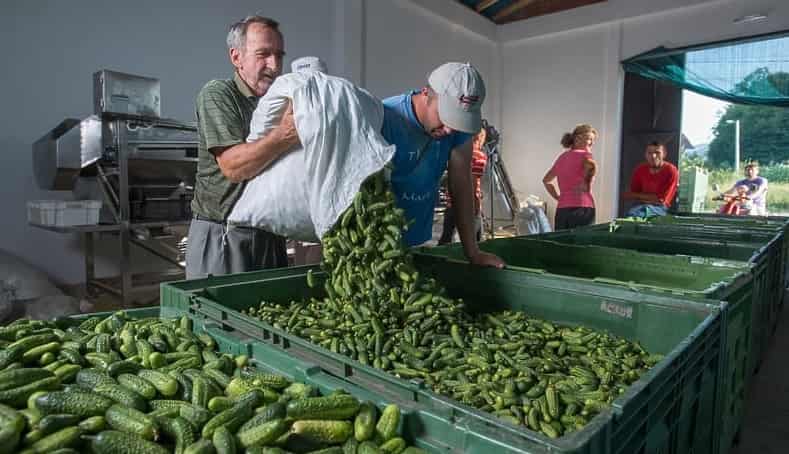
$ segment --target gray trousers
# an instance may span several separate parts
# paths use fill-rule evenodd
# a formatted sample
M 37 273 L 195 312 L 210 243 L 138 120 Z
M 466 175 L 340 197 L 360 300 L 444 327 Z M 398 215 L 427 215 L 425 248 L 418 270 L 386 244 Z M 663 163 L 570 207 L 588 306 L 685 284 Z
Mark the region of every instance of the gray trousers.
M 288 264 L 285 238 L 260 229 L 234 226 L 198 219 L 192 219 L 189 230 L 186 257 L 186 279 L 202 278 L 211 275 L 223 275 L 272 268 L 286 267 Z

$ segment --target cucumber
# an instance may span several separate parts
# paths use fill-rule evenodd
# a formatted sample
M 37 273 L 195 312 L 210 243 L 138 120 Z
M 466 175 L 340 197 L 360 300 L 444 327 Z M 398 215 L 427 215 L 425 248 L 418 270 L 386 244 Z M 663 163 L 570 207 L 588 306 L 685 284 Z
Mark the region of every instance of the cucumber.
M 20 361 L 26 349 L 22 346 L 12 346 L 10 345 L 0 350 L 0 369 L 5 369 L 11 364 Z
M 173 378 L 161 372 L 154 370 L 143 369 L 138 372 L 137 376 L 151 383 L 158 391 L 162 396 L 169 397 L 174 396 L 178 391 L 178 382 Z
M 57 389 L 60 385 L 60 381 L 57 377 L 53 376 L 41 379 L 40 379 L 26 385 L 2 391 L 0 391 L 0 403 L 8 405 L 12 407 L 19 408 L 24 406 L 30 396 L 37 391 L 45 391 Z
M 171 408 L 162 408 L 148 412 L 147 415 L 157 420 L 164 419 L 169 419 L 174 418 L 179 416 L 180 408 L 178 407 L 173 407 Z
M 252 418 L 239 428 L 239 433 L 272 420 L 286 417 L 286 405 L 280 402 L 276 402 L 268 405 L 263 408 L 262 411 L 257 412 Z
M 35 401 L 35 406 L 43 415 L 56 414 L 73 414 L 85 417 L 98 416 L 103 415 L 114 403 L 111 399 L 97 394 L 89 393 L 70 392 L 54 391 L 38 397 Z
M 79 454 L 79 451 L 76 450 L 72 448 L 61 448 L 55 450 L 48 454 Z
M 212 442 L 210 439 L 202 439 L 190 445 L 184 450 L 184 454 L 212 454 L 217 453 Z
M 66 348 L 64 342 L 64 347 L 60 351 L 60 357 L 75 365 L 83 366 L 86 364 L 84 359 L 77 350 L 70 348 Z
M 109 334 L 105 333 L 101 333 L 96 336 L 96 344 L 95 351 L 98 353 L 108 353 L 112 350 L 111 345 L 111 338 Z
M 372 438 L 375 432 L 377 411 L 375 406 L 370 402 L 365 402 L 361 404 L 360 409 L 354 421 L 354 437 L 357 441 L 361 442 L 369 440 Z
M 38 346 L 58 341 L 57 335 L 50 333 L 46 334 L 42 334 L 27 336 L 8 345 L 4 350 L 15 350 L 21 347 L 23 353 Z M 22 358 L 21 354 L 18 358 Z
M 38 423 L 42 417 L 41 413 L 35 408 L 26 408 L 18 411 L 25 418 L 26 426 L 26 430 L 32 430 Z
M 54 353 L 50 351 L 51 352 L 46 352 L 39 357 L 38 360 L 38 364 L 42 366 L 46 366 L 56 361 L 56 357 Z
M 26 425 L 26 418 L 14 409 L 4 405 L 0 405 L 0 453 L 7 453 L 14 452 L 20 441 L 20 436 Z
M 115 377 L 119 375 L 124 373 L 128 374 L 132 374 L 136 373 L 141 369 L 141 365 L 137 361 L 130 359 L 119 361 L 113 363 L 108 366 L 107 371 L 110 376 Z
M 203 369 L 203 373 L 215 382 L 221 389 L 225 389 L 229 384 L 232 378 L 223 372 L 217 369 L 207 368 L 209 369 Z
M 251 379 L 261 385 L 277 390 L 281 390 L 289 386 L 292 382 L 286 377 L 276 374 L 260 372 L 248 367 L 240 370 L 240 376 L 244 378 Z
M 222 425 L 227 425 L 230 430 L 234 431 L 251 418 L 257 405 L 252 401 L 240 401 L 230 408 L 221 412 L 213 417 L 203 426 L 202 433 L 203 438 L 211 439 L 215 430 Z
M 148 400 L 151 400 L 155 398 L 157 390 L 151 383 L 135 375 L 123 373 L 118 375 L 116 379 L 119 384 L 126 388 L 135 392 Z
M 406 443 L 404 439 L 400 437 L 396 437 L 387 441 L 379 446 L 379 449 L 383 452 L 387 454 L 400 454 L 406 447 Z
M 344 454 L 344 452 L 343 448 L 335 446 L 336 447 L 330 447 L 322 449 L 312 451 L 311 450 L 309 454 Z
M 191 402 L 192 398 L 192 390 L 193 386 L 192 381 L 189 377 L 182 373 L 177 371 L 172 371 L 166 374 L 173 378 L 177 381 L 178 385 L 178 392 L 173 396 L 169 396 L 174 399 Z
M 0 372 L 0 391 L 2 391 L 22 386 L 41 379 L 54 376 L 52 372 L 42 368 L 19 368 Z
M 244 448 L 257 445 L 267 445 L 273 442 L 288 431 L 288 425 L 284 419 L 276 419 L 258 424 L 237 433 L 238 444 Z
M 28 364 L 38 360 L 44 354 L 58 351 L 60 347 L 60 341 L 52 341 L 29 349 L 24 352 L 22 356 L 21 362 L 24 364 Z
M 225 396 L 214 396 L 208 403 L 207 408 L 214 413 L 218 413 L 231 407 L 235 404 L 235 401 Z M 193 394 L 194 397 L 194 391 Z
M 380 437 L 383 442 L 385 442 L 395 437 L 400 420 L 400 410 L 398 406 L 394 404 L 390 404 L 385 407 L 377 424 L 376 425 L 376 435 Z
M 236 454 L 237 449 L 235 436 L 228 430 L 226 426 L 221 426 L 215 430 L 212 437 L 212 441 L 217 454 Z
M 53 362 L 43 366 L 41 368 L 53 373 L 58 368 L 69 363 L 65 360 L 57 360 Z
M 98 433 L 106 429 L 106 419 L 102 416 L 95 416 L 84 419 L 77 425 L 87 433 Z
M 201 376 L 195 376 L 192 380 L 192 390 L 191 401 L 193 405 L 196 405 L 204 408 L 208 408 L 209 396 L 209 385 L 207 379 Z
M 348 438 L 352 436 L 354 431 L 353 424 L 347 421 L 327 420 L 300 420 L 293 423 L 290 433 L 295 434 L 320 444 L 343 444 Z
M 105 420 L 110 427 L 116 430 L 136 435 L 144 439 L 154 441 L 158 438 L 158 427 L 154 419 L 143 413 L 135 409 L 116 404 L 108 409 L 105 414 Z
M 82 369 L 81 366 L 73 364 L 65 364 L 55 369 L 54 373 L 59 379 L 63 383 L 73 383 L 78 372 Z
M 167 437 L 175 442 L 175 454 L 183 454 L 187 447 L 193 444 L 196 440 L 196 435 L 194 426 L 184 418 L 178 416 L 174 418 L 162 418 L 159 422 L 162 431 Z
M 195 427 L 203 427 L 212 417 L 211 412 L 204 408 L 186 403 L 179 408 L 179 415 L 185 419 Z
M 90 441 L 92 450 L 95 454 L 169 454 L 168 450 L 157 444 L 134 435 L 118 431 L 108 430 L 100 433 Z
M 357 454 L 382 454 L 383 452 L 380 448 L 370 441 L 365 441 L 359 445 L 357 450 Z
M 138 339 L 135 341 L 135 345 L 138 352 L 138 356 L 142 359 L 142 367 L 150 367 L 149 357 L 154 351 L 152 346 L 146 340 L 142 339 Z
M 342 447 L 343 451 L 343 454 L 356 454 L 359 446 L 359 442 L 353 437 L 349 437 L 343 445 Z
M 359 400 L 350 395 L 333 395 L 335 396 L 315 397 L 295 400 L 288 403 L 287 408 L 287 416 L 292 419 L 333 420 L 345 420 L 353 418 L 358 413 L 360 406 Z
M 38 423 L 37 428 L 42 431 L 44 435 L 48 435 L 64 428 L 77 425 L 80 421 L 80 416 L 69 414 L 52 414 L 43 417 Z
M 282 391 L 284 395 L 289 397 L 292 399 L 302 399 L 315 396 L 317 394 L 317 390 L 314 386 L 296 382 L 294 382 Z
M 23 436 L 21 441 L 24 446 L 31 446 L 35 443 L 42 439 L 44 435 L 42 431 L 38 429 L 34 429 L 27 433 Z
M 143 412 L 148 411 L 148 401 L 141 395 L 127 388 L 117 384 L 102 384 L 94 388 L 95 393 L 109 398 L 118 403 L 133 409 Z
M 78 444 L 83 433 L 83 431 L 78 427 L 74 426 L 65 428 L 44 437 L 34 443 L 30 448 L 36 453 L 49 453 L 57 449 L 72 447 Z
M 85 368 L 78 372 L 76 378 L 76 383 L 87 388 L 91 389 L 101 384 L 109 383 L 114 385 L 115 381 L 105 372 L 96 368 Z
M 403 454 L 426 454 L 428 453 L 420 448 L 415 447 L 411 446 L 413 447 L 408 447 L 400 453 Z

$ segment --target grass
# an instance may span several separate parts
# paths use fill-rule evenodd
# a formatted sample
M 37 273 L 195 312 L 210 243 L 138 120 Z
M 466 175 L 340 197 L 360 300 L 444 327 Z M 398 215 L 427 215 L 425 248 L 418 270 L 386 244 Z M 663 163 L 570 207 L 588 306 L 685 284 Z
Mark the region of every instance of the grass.
M 717 195 L 712 189 L 714 184 L 718 185 L 720 191 L 728 190 L 736 181 L 744 177 L 728 169 L 711 170 L 708 175 L 708 185 L 704 212 L 710 212 L 717 211 L 723 202 L 712 200 L 713 196 Z M 773 181 L 768 178 L 767 208 L 770 215 L 789 215 L 789 182 L 785 182 Z M 762 172 L 759 174 L 767 178 Z

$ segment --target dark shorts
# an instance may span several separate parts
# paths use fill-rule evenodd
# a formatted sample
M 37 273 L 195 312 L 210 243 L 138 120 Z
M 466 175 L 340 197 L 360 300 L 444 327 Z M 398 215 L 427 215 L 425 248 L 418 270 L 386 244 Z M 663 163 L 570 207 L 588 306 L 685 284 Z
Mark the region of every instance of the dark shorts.
M 569 207 L 565 208 L 557 208 L 555 216 L 555 230 L 561 230 L 590 225 L 594 223 L 595 219 L 595 208 L 585 207 Z
M 452 243 L 456 227 L 456 223 L 454 209 L 451 207 L 447 207 L 444 213 L 443 226 L 442 234 L 438 242 L 438 245 L 443 245 Z M 478 243 L 481 239 L 481 223 L 475 235 Z
M 193 219 L 189 228 L 186 258 L 186 279 L 204 278 L 208 275 L 221 275 L 288 266 L 286 244 L 285 238 L 260 229 L 232 226 L 227 226 L 221 223 L 198 219 Z

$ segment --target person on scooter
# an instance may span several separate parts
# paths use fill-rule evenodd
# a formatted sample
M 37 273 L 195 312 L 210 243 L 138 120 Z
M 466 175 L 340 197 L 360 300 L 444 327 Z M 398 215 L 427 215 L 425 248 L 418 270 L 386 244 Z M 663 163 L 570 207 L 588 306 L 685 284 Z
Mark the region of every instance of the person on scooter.
M 636 168 L 631 178 L 630 191 L 623 194 L 624 199 L 634 200 L 636 204 L 629 209 L 625 216 L 632 217 L 645 217 L 666 215 L 668 209 L 671 205 L 676 194 L 678 184 L 679 174 L 677 167 L 665 160 L 666 150 L 664 143 L 653 142 L 647 145 L 645 152 L 646 161 Z
M 768 188 L 768 181 L 766 178 L 759 176 L 759 164 L 755 161 L 750 161 L 744 168 L 746 178 L 739 180 L 728 190 L 723 195 L 734 195 L 738 193 L 738 187 L 745 186 L 748 190 L 746 195 L 749 200 L 748 205 L 750 209 L 744 212 L 741 210 L 741 215 L 750 215 L 767 216 L 766 203 L 766 195 Z

